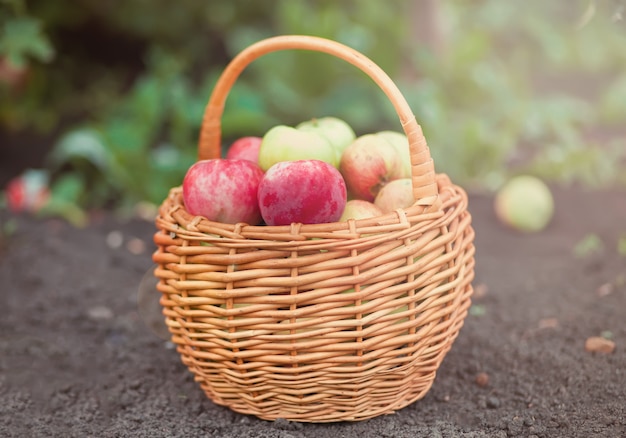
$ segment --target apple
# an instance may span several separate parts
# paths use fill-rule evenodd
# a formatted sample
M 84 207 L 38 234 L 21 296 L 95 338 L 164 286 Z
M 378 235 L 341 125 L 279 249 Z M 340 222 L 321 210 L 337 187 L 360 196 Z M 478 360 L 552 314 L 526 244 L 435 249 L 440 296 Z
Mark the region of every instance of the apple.
M 372 202 L 358 199 L 352 199 L 347 202 L 339 221 L 342 222 L 352 219 L 357 220 L 380 216 L 383 214 L 382 210 Z
M 266 224 L 271 225 L 287 225 L 293 223 L 309 224 L 335 222 L 340 218 L 347 201 L 347 189 L 343 178 L 339 171 L 329 163 L 319 160 L 296 160 L 292 161 L 282 161 L 275 164 L 267 170 L 259 185 L 258 197 L 261 214 Z
M 42 209 L 50 199 L 50 190 L 48 186 L 49 176 L 46 171 L 38 169 L 27 169 L 22 174 L 11 179 L 7 185 L 5 191 L 7 204 L 10 210 L 14 212 L 19 212 L 23 211 L 30 212 L 36 212 Z
M 545 228 L 551 220 L 554 212 L 554 203 L 551 191 L 543 181 L 530 175 L 520 175 L 509 180 L 498 191 L 494 200 L 494 206 L 497 217 L 504 224 L 514 229 L 525 232 L 537 232 Z
M 316 118 L 303 122 L 296 126 L 296 129 L 304 131 L 313 131 L 319 133 L 330 142 L 335 151 L 337 163 L 339 163 L 342 154 L 346 147 L 354 141 L 356 137 L 355 132 L 347 122 L 335 117 L 327 116 L 328 117 Z
M 261 168 L 255 163 L 248 160 L 238 159 L 212 159 L 198 161 L 189 168 L 183 180 L 183 197 L 186 209 L 190 214 L 203 216 L 212 221 L 234 224 L 239 222 L 255 225 L 261 223 L 261 218 L 257 195 L 259 184 L 264 174 Z
M 269 130 L 263 137 L 259 151 L 259 158 L 258 163 L 265 172 L 276 163 L 286 161 L 311 160 L 320 160 L 328 163 L 335 167 L 338 167 L 338 162 L 334 148 L 326 138 L 316 131 L 299 130 L 295 128 L 284 125 L 277 125 Z
M 412 176 L 411 167 L 411 162 L 408 138 L 405 134 L 389 130 L 387 131 L 381 131 L 375 134 L 381 137 L 383 137 L 391 146 L 395 148 L 401 157 L 401 160 L 403 164 L 403 172 L 401 178 L 409 178 Z
M 13 62 L 5 56 L 0 56 L 0 85 L 5 85 L 13 92 L 19 92 L 24 90 L 31 72 L 27 65 L 19 65 Z
M 225 158 L 230 159 L 245 159 L 258 164 L 259 151 L 262 139 L 261 137 L 251 136 L 246 136 L 238 139 L 233 142 L 227 152 Z
M 341 159 L 339 168 L 346 181 L 349 193 L 355 198 L 373 202 L 380 189 L 388 182 L 403 177 L 403 168 L 402 157 L 394 147 L 390 147 L 389 143 L 375 134 L 366 134 L 359 137 L 345 149 Z
M 388 213 L 396 210 L 400 208 L 407 208 L 414 204 L 413 189 L 411 178 L 402 178 L 391 181 L 382 187 L 375 199 L 374 204 L 384 213 Z

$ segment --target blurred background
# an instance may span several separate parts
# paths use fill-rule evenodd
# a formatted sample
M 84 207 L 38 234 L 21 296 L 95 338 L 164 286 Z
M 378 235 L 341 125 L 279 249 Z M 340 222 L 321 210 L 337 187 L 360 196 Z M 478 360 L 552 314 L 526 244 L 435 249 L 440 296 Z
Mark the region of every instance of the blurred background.
M 389 0 L 385 2 L 356 0 L 277 0 L 270 2 L 251 0 L 130 0 L 118 3 L 95 0 L 0 0 L 0 188 L 30 169 L 48 186 L 60 212 L 72 205 L 75 211 L 105 208 L 124 213 L 141 202 L 160 204 L 170 188 L 180 184 L 187 168 L 196 159 L 196 144 L 203 112 L 214 83 L 228 61 L 245 47 L 265 37 L 283 34 L 306 34 L 331 38 L 359 50 L 383 68 L 401 89 L 423 128 L 438 170 L 469 190 L 493 191 L 512 175 L 527 172 L 552 183 L 594 188 L 626 186 L 626 0 L 529 0 L 525 1 L 479 0 Z M 276 124 L 296 124 L 309 118 L 330 115 L 345 119 L 359 135 L 385 129 L 402 130 L 391 105 L 370 79 L 350 65 L 323 53 L 293 51 L 270 54 L 252 63 L 231 90 L 223 119 L 224 146 L 239 136 L 260 135 Z

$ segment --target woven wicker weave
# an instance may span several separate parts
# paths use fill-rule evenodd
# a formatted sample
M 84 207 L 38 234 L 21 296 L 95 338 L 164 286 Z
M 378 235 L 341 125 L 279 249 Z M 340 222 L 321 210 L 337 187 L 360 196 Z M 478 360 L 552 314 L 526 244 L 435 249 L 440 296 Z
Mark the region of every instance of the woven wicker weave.
M 276 50 L 299 49 L 325 52 L 354 64 L 373 79 L 393 103 L 409 141 L 415 202 L 412 207 L 371 219 L 314 225 L 260 226 L 221 224 L 186 213 L 180 187 L 174 188 L 160 207 L 155 237 L 158 286 L 166 322 L 181 358 L 209 398 L 236 411 L 269 420 L 279 418 L 307 422 L 358 421 L 399 410 L 425 395 L 433 383 L 437 369 L 458 334 L 470 305 L 474 267 L 473 233 L 465 192 L 442 174 L 436 174 L 423 134 L 402 94 L 383 71 L 363 55 L 334 41 L 304 36 L 282 36 L 260 41 L 241 52 L 226 68 L 215 87 L 205 113 L 199 146 L 199 159 L 216 158 L 220 153 L 220 121 L 228 92 L 243 69 L 257 57 Z

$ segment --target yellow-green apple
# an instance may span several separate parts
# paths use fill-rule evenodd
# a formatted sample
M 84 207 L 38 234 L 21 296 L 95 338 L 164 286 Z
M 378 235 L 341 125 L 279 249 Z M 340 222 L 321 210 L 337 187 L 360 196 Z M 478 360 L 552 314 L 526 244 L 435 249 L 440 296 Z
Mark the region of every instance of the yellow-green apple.
M 342 155 L 339 168 L 346 181 L 348 190 L 352 198 L 361 199 L 373 202 L 380 189 L 388 182 L 403 177 L 403 168 L 402 157 L 395 148 L 390 146 L 388 142 L 376 134 L 366 134 L 359 137 L 347 147 Z
M 339 220 L 341 222 L 346 221 L 349 219 L 353 219 L 357 220 L 380 216 L 383 214 L 382 210 L 372 202 L 359 199 L 352 199 L 347 202 L 342 215 Z
M 276 163 L 286 161 L 308 160 L 313 159 L 324 161 L 338 168 L 338 161 L 333 147 L 328 140 L 316 131 L 306 131 L 283 125 L 279 125 L 272 128 L 264 135 L 260 146 L 258 163 L 265 172 Z
M 257 195 L 259 184 L 264 174 L 261 168 L 255 163 L 248 160 L 236 159 L 212 159 L 195 162 L 188 170 L 183 181 L 183 197 L 186 209 L 191 214 L 205 217 L 210 220 L 229 224 L 244 223 L 254 225 L 261 222 L 261 218 Z
M 346 147 L 354 141 L 356 137 L 355 132 L 349 124 L 343 120 L 336 117 L 328 116 L 326 117 L 316 118 L 303 122 L 296 126 L 296 130 L 311 131 L 318 132 L 330 142 L 335 151 L 337 163 L 339 163 L 342 154 Z
M 496 214 L 500 221 L 514 229 L 526 232 L 536 232 L 545 228 L 551 220 L 554 212 L 554 202 L 551 191 L 543 181 L 533 176 L 527 175 L 520 175 L 511 179 L 500 188 L 494 199 L 494 206 Z
M 405 134 L 399 132 L 386 130 L 388 131 L 381 131 L 376 134 L 377 135 L 384 138 L 393 147 L 397 150 L 401 157 L 403 165 L 403 172 L 401 178 L 407 178 L 411 177 L 411 165 L 409 145 L 407 137 Z
M 340 218 L 347 201 L 347 191 L 343 177 L 337 169 L 327 162 L 319 160 L 296 160 L 292 161 L 282 161 L 275 164 L 267 170 L 259 185 L 258 197 L 261 214 L 266 224 L 271 225 L 287 225 L 293 223 L 309 224 L 335 222 Z
M 230 159 L 245 159 L 258 164 L 259 151 L 262 138 L 255 136 L 246 136 L 238 139 L 233 142 L 227 152 L 225 158 Z
M 384 213 L 388 213 L 396 210 L 400 208 L 407 208 L 414 204 L 413 190 L 411 178 L 402 178 L 391 181 L 382 187 L 375 199 L 374 204 Z

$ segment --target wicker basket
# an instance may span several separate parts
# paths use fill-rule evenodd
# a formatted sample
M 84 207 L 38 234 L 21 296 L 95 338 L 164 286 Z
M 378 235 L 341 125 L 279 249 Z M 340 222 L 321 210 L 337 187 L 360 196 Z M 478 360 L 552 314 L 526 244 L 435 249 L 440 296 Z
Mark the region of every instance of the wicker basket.
M 228 92 L 243 69 L 253 60 L 274 50 L 301 49 L 328 53 L 355 65 L 372 78 L 393 103 L 409 141 L 415 205 L 375 218 L 337 223 L 279 226 L 260 226 L 220 224 L 186 212 L 180 187 L 173 188 L 159 210 L 155 239 L 158 249 L 153 258 L 158 265 L 155 271 L 167 325 L 181 358 L 210 399 L 235 411 L 271 420 L 279 418 L 305 422 L 358 421 L 393 412 L 423 397 L 431 386 L 439 366 L 458 334 L 470 305 L 474 267 L 474 239 L 465 191 L 451 183 L 447 176 L 436 173 L 423 133 L 403 96 L 385 73 L 362 54 L 336 42 L 309 36 L 278 36 L 253 44 L 233 59 L 216 84 L 205 113 L 199 144 L 199 160 L 220 156 L 220 121 Z

